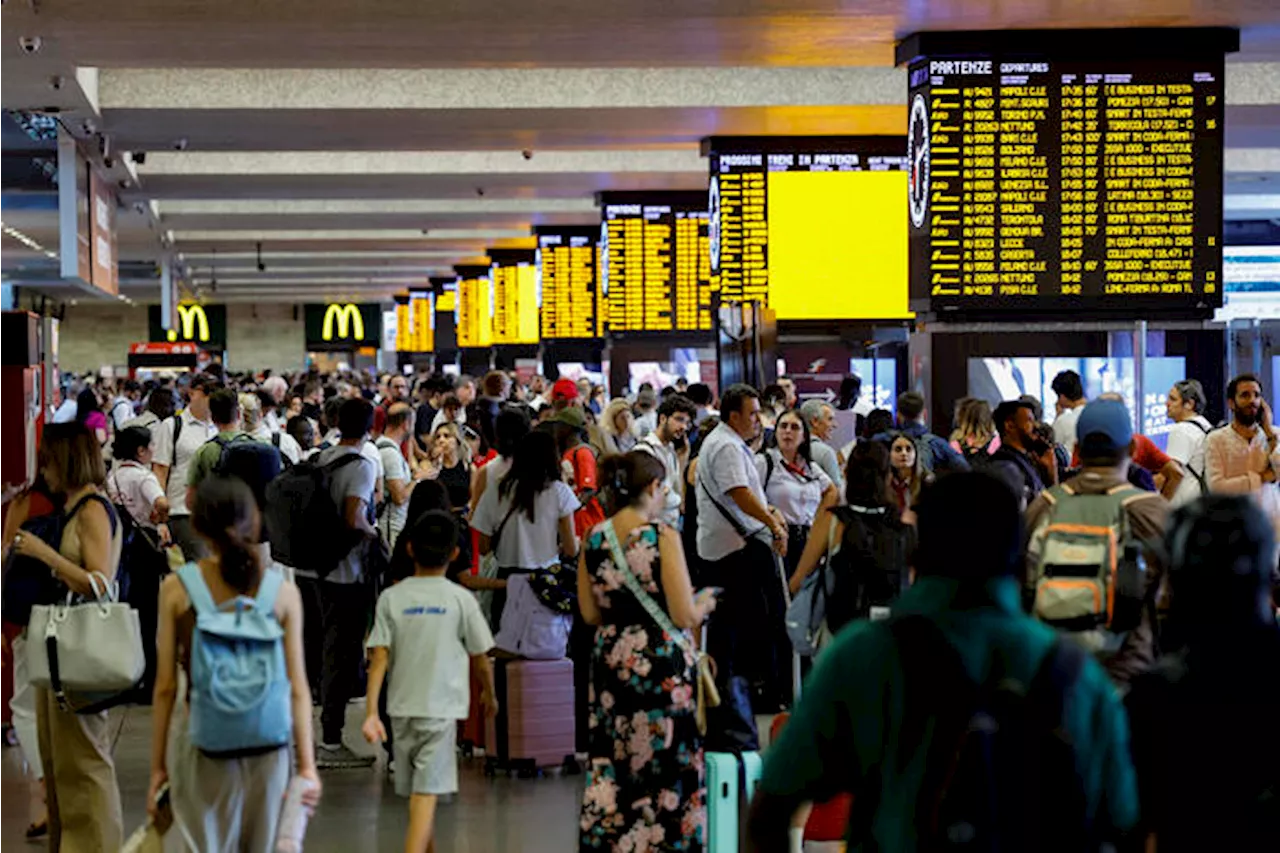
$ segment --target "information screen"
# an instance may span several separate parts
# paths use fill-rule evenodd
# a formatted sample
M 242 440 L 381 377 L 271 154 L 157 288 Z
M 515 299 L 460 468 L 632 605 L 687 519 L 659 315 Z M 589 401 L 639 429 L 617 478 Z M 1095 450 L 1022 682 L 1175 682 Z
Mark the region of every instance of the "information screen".
M 409 295 L 394 296 L 395 309 L 394 313 L 396 333 L 395 342 L 395 351 L 400 352 L 414 352 L 413 348 L 416 342 L 413 332 Z
M 922 34 L 908 65 L 912 306 L 920 310 L 971 312 L 1093 310 L 1207 312 L 1222 302 L 1223 48 L 1219 39 L 1192 40 L 1193 49 L 1169 44 L 1163 57 L 1145 58 L 1132 55 L 1136 45 L 1159 46 L 1180 31 L 1118 32 L 1022 34 L 1015 44 L 1000 36 L 984 51 L 980 34 L 957 34 L 963 51 L 952 50 L 947 34 Z M 1080 50 L 1101 51 L 1095 41 L 1120 38 L 1107 58 L 1081 57 Z
M 601 247 L 602 282 L 610 332 L 688 332 L 711 331 L 714 284 L 710 267 L 710 229 L 706 195 L 698 192 L 612 192 L 598 194 L 602 206 Z
M 907 292 L 906 143 L 902 136 L 866 137 L 715 137 L 704 141 L 704 153 L 710 157 L 712 235 L 710 259 L 713 274 L 719 277 L 721 302 L 765 302 L 780 320 L 847 319 L 901 319 L 910 317 Z
M 457 279 L 452 277 L 432 277 L 430 281 L 435 302 L 434 352 L 451 352 L 457 349 L 456 322 L 457 294 Z
M 435 303 L 432 290 L 411 288 L 409 292 L 409 310 L 412 342 L 411 346 L 412 352 L 433 352 L 435 348 Z
M 493 263 L 490 269 L 493 306 L 493 344 L 537 344 L 539 339 L 539 320 L 535 252 L 531 250 L 505 250 L 491 249 L 488 253 Z
M 458 274 L 457 301 L 455 310 L 457 342 L 459 348 L 485 348 L 493 345 L 493 290 L 488 267 L 456 267 Z
M 602 326 L 599 315 L 599 279 L 597 273 L 597 241 L 599 230 L 590 226 L 571 227 L 539 226 L 535 228 L 538 243 L 537 263 L 541 310 L 541 336 L 545 339 L 593 339 L 601 336 Z

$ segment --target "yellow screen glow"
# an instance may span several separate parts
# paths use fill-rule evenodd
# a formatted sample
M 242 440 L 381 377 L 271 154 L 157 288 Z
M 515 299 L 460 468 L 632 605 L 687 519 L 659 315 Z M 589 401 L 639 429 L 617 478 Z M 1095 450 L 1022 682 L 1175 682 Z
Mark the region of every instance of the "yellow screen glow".
M 896 171 L 783 171 L 769 172 L 767 179 L 768 257 L 768 301 L 779 320 L 832 319 L 897 319 L 915 316 L 908 310 L 908 172 Z

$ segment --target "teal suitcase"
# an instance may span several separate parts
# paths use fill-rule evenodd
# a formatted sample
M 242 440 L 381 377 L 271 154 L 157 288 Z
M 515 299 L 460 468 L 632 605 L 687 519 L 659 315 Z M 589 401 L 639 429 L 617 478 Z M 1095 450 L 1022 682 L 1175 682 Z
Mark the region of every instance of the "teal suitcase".
M 739 853 L 747 809 L 759 786 L 762 773 L 762 761 L 758 752 L 730 753 L 717 753 L 707 752 L 705 756 L 707 795 L 707 823 L 708 833 L 706 853 Z

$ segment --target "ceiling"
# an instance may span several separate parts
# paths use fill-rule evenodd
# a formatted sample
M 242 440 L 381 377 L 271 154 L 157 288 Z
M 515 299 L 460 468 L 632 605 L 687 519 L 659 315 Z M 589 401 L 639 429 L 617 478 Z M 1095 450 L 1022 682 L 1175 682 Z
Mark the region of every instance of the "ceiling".
M 0 97 L 6 109 L 57 109 L 65 126 L 81 137 L 104 132 L 114 152 L 144 152 L 145 158 L 117 155 L 111 178 L 122 181 L 119 252 L 123 295 L 136 300 L 158 300 L 157 264 L 172 250 L 190 286 L 216 300 L 297 301 L 337 297 L 382 298 L 546 223 L 596 223 L 593 195 L 603 189 L 705 189 L 706 167 L 697 143 L 707 135 L 904 133 L 905 74 L 892 66 L 895 41 L 915 30 L 1222 25 L 1242 27 L 1242 51 L 1229 59 L 1227 86 L 1227 216 L 1280 219 L 1280 4 L 1266 0 L 657 0 L 521 0 L 238 0 L 180 4 L 164 0 L 11 0 L 3 5 Z M 5 159 L 4 224 L 23 236 L 0 236 L 5 278 L 58 295 L 56 193 L 31 164 L 50 150 L 2 120 Z M 40 37 L 39 51 L 23 51 L 18 37 Z

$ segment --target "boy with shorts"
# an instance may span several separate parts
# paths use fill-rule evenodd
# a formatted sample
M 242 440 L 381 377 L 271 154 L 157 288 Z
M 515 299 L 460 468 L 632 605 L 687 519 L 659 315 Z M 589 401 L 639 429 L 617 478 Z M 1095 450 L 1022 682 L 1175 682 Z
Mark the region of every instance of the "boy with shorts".
M 410 820 L 404 850 L 425 853 L 433 848 L 434 815 L 438 796 L 458 791 L 457 757 L 455 747 L 457 722 L 469 717 L 468 657 L 472 673 L 480 680 L 486 713 L 492 717 L 497 711 L 492 668 L 486 653 L 494 646 L 492 634 L 472 593 L 443 576 L 458 552 L 458 527 L 453 514 L 437 510 L 425 513 L 401 535 L 408 537 L 408 553 L 414 562 L 415 574 L 384 591 L 378 599 L 374 625 L 367 641 L 371 654 L 363 734 L 369 742 L 386 741 L 387 733 L 378 715 L 378 702 L 389 664 L 392 670 L 387 709 L 392 722 L 396 792 L 410 798 Z

